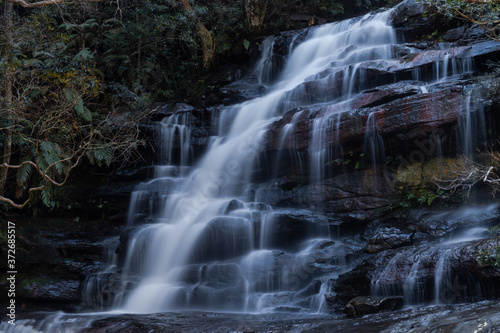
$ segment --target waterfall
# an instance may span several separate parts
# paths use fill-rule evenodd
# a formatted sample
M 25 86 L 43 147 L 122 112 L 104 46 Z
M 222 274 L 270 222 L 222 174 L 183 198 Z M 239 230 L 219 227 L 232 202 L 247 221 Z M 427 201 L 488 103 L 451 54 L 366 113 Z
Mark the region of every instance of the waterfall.
M 212 130 L 205 153 L 197 160 L 198 112 L 191 109 L 178 110 L 157 123 L 159 149 L 154 178 L 137 185 L 131 196 L 126 228 L 120 238 L 109 239 L 117 251 L 108 253 L 109 266 L 98 273 L 88 274 L 82 288 L 83 310 L 110 311 L 87 314 L 53 314 L 42 320 L 19 320 L 17 329 L 0 324 L 0 329 L 15 332 L 73 332 L 90 327 L 91 320 L 119 314 L 196 310 L 220 312 L 316 314 L 331 312 L 341 275 L 368 262 L 364 235 L 346 235 L 359 232 L 358 220 L 372 229 L 387 221 L 361 215 L 384 209 L 390 159 L 394 156 L 391 145 L 395 141 L 387 127 L 397 127 L 408 120 L 390 114 L 390 107 L 402 105 L 401 114 L 413 118 L 405 129 L 395 133 L 403 145 L 415 138 L 416 145 L 430 157 L 435 156 L 442 162 L 446 141 L 433 127 L 435 111 L 447 114 L 452 119 L 439 130 L 456 130 L 457 151 L 469 157 L 488 140 L 482 100 L 473 88 L 456 85 L 450 78 L 472 71 L 473 63 L 467 54 L 445 48 L 426 50 L 421 58 L 411 46 L 396 46 L 395 30 L 388 23 L 392 9 L 287 35 L 288 45 L 276 37 L 265 38 L 261 44 L 261 58 L 248 76 L 229 86 L 243 91 L 240 97 L 252 97 L 234 105 L 220 105 L 211 109 Z M 463 233 L 454 234 L 446 241 L 434 235 L 423 240 L 417 225 L 406 238 L 405 232 L 369 259 L 380 257 L 384 264 L 372 267 L 367 276 L 371 281 L 371 296 L 403 296 L 405 306 L 427 303 L 445 303 L 480 297 L 482 290 L 476 280 L 458 281 L 455 260 L 465 243 L 485 239 L 487 226 L 480 223 L 480 211 L 493 211 L 497 206 L 457 212 L 448 219 L 454 222 L 465 218 Z M 431 97 L 437 92 L 459 97 L 460 111 L 444 99 L 443 110 L 423 109 L 426 123 L 419 128 L 421 114 L 408 112 L 413 102 Z M 406 47 L 411 56 L 405 57 L 397 52 Z M 420 140 L 432 131 L 430 140 Z M 364 177 L 359 183 L 350 177 Z M 266 140 L 275 140 L 270 149 Z
M 240 104 L 226 107 L 218 112 L 218 136 L 214 138 L 206 154 L 184 178 L 163 175 L 148 183 L 141 185 L 141 192 L 134 194 L 129 215 L 137 225 L 141 216 L 146 223 L 132 231 L 129 238 L 123 272 L 123 297 L 115 299 L 118 311 L 144 313 L 184 308 L 241 311 L 292 308 L 304 310 L 313 302 L 317 311 L 329 276 L 335 276 L 340 270 L 338 262 L 345 262 L 345 258 L 341 258 L 321 269 L 319 275 L 311 272 L 315 254 L 309 248 L 320 243 L 331 253 L 337 253 L 341 245 L 331 243 L 328 225 L 313 212 L 269 210 L 267 205 L 252 202 L 251 187 L 259 155 L 261 141 L 270 123 L 292 108 L 332 100 L 344 101 L 361 88 L 355 83 L 363 79 L 356 66 L 362 61 L 392 57 L 391 45 L 395 43 L 395 34 L 387 22 L 389 11 L 383 13 L 326 25 L 311 30 L 303 42 L 294 47 L 290 46 L 290 54 L 285 68 L 265 95 Z M 189 164 L 189 118 L 187 113 L 178 113 L 162 121 L 163 154 L 168 165 L 174 160 L 172 148 L 175 143 L 180 150 L 179 166 Z M 319 120 L 312 133 L 318 133 L 313 140 L 311 154 L 317 154 L 315 170 L 324 169 L 334 156 L 323 150 L 322 128 L 332 125 L 338 117 L 335 113 L 329 121 Z M 266 39 L 263 44 L 262 57 L 255 71 L 260 83 L 269 84 L 273 66 L 273 39 Z M 148 191 L 158 197 L 156 201 L 164 203 L 160 214 L 152 212 L 151 204 L 138 204 Z M 313 99 L 305 98 L 304 91 L 306 83 L 318 80 L 325 88 Z M 304 219 L 311 222 L 293 235 L 282 234 L 290 225 L 288 219 Z M 332 73 L 343 73 L 341 92 L 332 94 L 325 90 L 335 77 Z M 287 140 L 293 132 L 293 122 L 282 135 L 282 141 Z M 302 243 L 292 244 L 290 239 L 302 239 Z M 147 210 L 156 217 L 147 216 Z

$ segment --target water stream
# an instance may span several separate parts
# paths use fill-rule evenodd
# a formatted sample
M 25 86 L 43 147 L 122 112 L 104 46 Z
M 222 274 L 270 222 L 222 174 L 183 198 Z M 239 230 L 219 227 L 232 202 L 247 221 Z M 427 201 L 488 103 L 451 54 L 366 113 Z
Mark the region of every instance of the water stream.
M 328 279 L 348 268 L 341 253 L 345 251 L 340 241 L 332 242 L 328 225 L 312 212 L 270 210 L 269 206 L 252 201 L 251 192 L 254 168 L 258 163 L 260 142 L 270 122 L 292 108 L 335 99 L 340 101 L 350 98 L 359 88 L 352 83 L 359 75 L 356 64 L 368 60 L 392 57 L 391 45 L 396 42 L 394 30 L 387 24 L 388 12 L 322 26 L 311 31 L 304 42 L 292 49 L 286 66 L 278 80 L 264 96 L 221 110 L 219 118 L 219 132 L 203 158 L 181 182 L 168 177 L 161 177 L 149 183 L 152 193 L 163 192 L 164 207 L 162 215 L 152 224 L 146 224 L 134 231 L 129 240 L 123 273 L 123 297 L 117 298 L 114 307 L 122 312 L 146 313 L 183 309 L 205 309 L 215 311 L 263 311 L 288 308 L 297 311 L 321 311 L 321 290 Z M 171 144 L 178 140 L 180 147 L 180 166 L 186 165 L 189 153 L 189 123 L 184 116 L 174 115 L 164 121 L 164 155 L 168 161 L 173 160 Z M 325 70 L 344 72 L 341 94 L 335 97 L 326 92 L 312 101 L 303 92 L 304 82 L 319 78 Z M 273 41 L 268 39 L 264 43 L 263 57 L 256 69 L 260 82 L 269 84 Z M 282 232 L 291 226 L 290 218 L 312 220 L 302 231 L 302 242 L 294 244 L 297 239 Z M 322 246 L 334 260 L 320 269 L 314 266 L 319 252 L 310 250 Z M 330 156 L 318 149 L 315 168 L 319 169 Z M 157 190 L 155 182 L 169 182 L 168 190 Z M 321 140 L 321 126 L 332 125 L 325 122 L 312 131 L 320 134 L 313 140 Z M 133 197 L 135 207 L 143 205 L 138 203 L 141 193 Z M 321 170 L 317 170 L 314 177 L 325 178 Z M 291 134 L 285 130 L 283 140 Z

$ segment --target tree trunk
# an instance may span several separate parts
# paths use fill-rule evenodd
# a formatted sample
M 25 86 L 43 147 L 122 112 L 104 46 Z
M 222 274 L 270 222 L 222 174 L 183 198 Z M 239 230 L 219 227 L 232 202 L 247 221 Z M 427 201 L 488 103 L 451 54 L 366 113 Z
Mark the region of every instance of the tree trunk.
M 215 44 L 212 37 L 210 32 L 208 30 L 198 18 L 197 20 L 197 29 L 201 39 L 202 43 L 203 53 L 204 67 L 207 68 L 211 65 L 215 52 Z M 189 3 L 188 0 L 180 0 L 181 3 L 184 9 L 185 10 L 195 17 L 196 15 L 194 10 Z
M 246 11 L 249 27 L 253 29 L 258 28 L 263 24 L 267 11 L 267 0 L 245 0 Z
M 12 150 L 12 132 L 10 128 L 12 121 L 13 84 L 13 76 L 12 69 L 8 66 L 6 71 L 5 80 L 5 96 L 6 128 L 4 131 L 4 147 L 1 164 L 5 166 L 0 169 L 0 195 L 4 195 L 8 172 L 8 168 L 7 166 L 10 162 Z M 13 2 L 6 2 L 6 11 L 5 16 L 7 48 L 7 62 L 10 64 L 12 60 L 13 32 L 13 22 L 12 18 L 13 14 Z

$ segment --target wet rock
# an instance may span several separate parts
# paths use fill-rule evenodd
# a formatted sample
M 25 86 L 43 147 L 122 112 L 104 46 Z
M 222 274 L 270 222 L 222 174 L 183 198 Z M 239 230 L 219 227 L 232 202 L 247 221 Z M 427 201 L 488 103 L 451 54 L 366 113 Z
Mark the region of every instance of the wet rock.
M 158 120 L 161 120 L 163 117 L 172 115 L 173 114 L 179 112 L 183 112 L 190 111 L 194 110 L 194 106 L 190 105 L 189 104 L 180 102 L 181 103 L 169 103 L 164 105 L 156 110 L 154 117 Z
M 210 306 L 216 306 L 219 308 L 225 308 L 234 310 L 240 308 L 244 302 L 245 290 L 245 281 L 239 266 L 234 264 L 209 264 L 201 266 L 198 272 L 198 283 L 194 284 L 192 288 L 187 288 L 185 297 L 179 297 L 179 302 L 183 302 L 183 299 L 188 299 L 189 306 L 199 308 L 210 308 Z M 187 304 L 180 303 L 176 306 L 187 306 Z
M 412 242 L 414 233 L 406 231 L 393 227 L 382 227 L 373 234 L 369 236 L 368 244 L 364 250 L 367 253 L 376 253 L 387 249 L 391 249 L 400 247 L 408 245 Z
M 225 210 L 224 211 L 224 215 L 228 215 L 230 212 L 243 208 L 244 206 L 243 202 L 239 201 L 240 200 L 232 199 L 227 205 Z
M 194 263 L 207 262 L 215 260 L 223 260 L 237 257 L 248 252 L 251 248 L 251 227 L 250 222 L 246 219 L 234 217 L 216 217 L 207 224 L 202 234 L 197 241 L 196 245 L 193 249 L 190 262 Z
M 296 191 L 296 195 L 292 202 L 305 202 L 310 203 L 318 207 L 322 207 L 329 212 L 350 212 L 358 210 L 372 210 L 389 205 L 388 204 L 387 196 L 394 191 L 393 186 L 390 182 L 379 182 L 374 170 L 366 170 L 349 173 L 344 173 L 317 183 L 301 187 Z
M 500 44 L 494 41 L 486 41 L 470 45 L 450 48 L 439 50 L 431 50 L 409 55 L 396 59 L 376 61 L 371 61 L 360 64 L 359 69 L 364 70 L 368 78 L 380 75 L 409 71 L 436 63 L 444 60 L 445 59 L 466 59 L 479 57 L 483 57 L 486 55 L 493 55 L 500 51 Z
M 462 207 L 452 211 L 441 211 L 421 209 L 411 211 L 408 217 L 407 226 L 412 230 L 424 233 L 434 238 L 441 237 L 445 235 L 450 235 L 464 228 L 475 226 L 483 226 L 494 225 L 498 222 L 499 216 L 498 206 L 494 204 L 475 207 Z
M 341 144 L 351 143 L 363 140 L 367 124 L 368 117 L 372 112 L 379 135 L 395 137 L 399 140 L 405 140 L 423 136 L 442 126 L 455 123 L 460 116 L 462 101 L 461 87 L 456 86 L 425 94 L 412 95 L 397 99 L 385 104 L 368 108 L 362 108 L 352 111 L 332 115 L 325 119 L 332 118 L 332 122 L 339 125 L 326 128 L 323 133 L 325 145 L 332 143 Z M 312 136 L 310 132 L 312 120 L 324 114 L 329 114 L 330 109 L 327 107 L 315 108 L 315 116 L 299 120 L 294 126 L 293 133 L 294 140 L 282 142 L 281 137 L 282 129 L 286 124 L 286 120 L 279 121 L 272 124 L 264 140 L 264 147 L 268 150 L 288 149 L 301 150 L 306 149 L 311 143 Z
M 381 312 L 396 310 L 401 308 L 403 304 L 403 297 L 384 297 L 364 296 L 360 296 L 351 300 L 346 306 L 343 311 L 346 314 L 351 317 L 355 317 Z
M 87 277 L 83 285 L 85 288 L 83 295 L 84 307 L 96 310 L 110 309 L 114 303 L 115 297 L 120 293 L 130 291 L 135 286 L 137 281 L 124 281 L 124 276 L 119 272 L 113 271 L 115 272 L 101 272 L 90 274 Z
M 60 330 L 71 329 L 83 333 L 124 333 L 147 332 L 153 333 L 176 332 L 194 332 L 198 333 L 227 332 L 289 332 L 298 331 L 306 333 L 322 332 L 343 333 L 376 332 L 393 333 L 391 332 L 434 333 L 442 332 L 459 333 L 476 331 L 495 333 L 500 325 L 500 306 L 498 301 L 485 301 L 469 304 L 443 305 L 424 306 L 396 311 L 384 312 L 353 318 L 342 318 L 328 314 L 276 313 L 215 313 L 198 311 L 182 312 L 171 312 L 148 314 L 119 314 L 115 315 L 103 314 L 97 314 L 80 316 L 73 314 L 55 314 L 48 318 L 44 318 L 39 314 L 29 314 L 23 313 L 18 309 L 19 318 L 15 323 L 29 327 L 36 325 L 37 329 L 46 332 L 54 329 L 54 321 L 50 321 L 51 317 L 55 318 Z M 0 326 L 1 330 L 7 326 Z
M 414 0 L 406 0 L 397 5 L 395 10 L 392 14 L 392 23 L 397 26 L 401 24 L 407 23 L 409 18 L 416 17 L 420 17 L 423 13 L 425 9 L 424 3 Z
M 36 299 L 37 301 L 58 302 L 67 303 L 71 302 L 75 303 L 81 300 L 80 289 L 80 281 L 76 280 L 63 280 L 43 279 L 44 278 L 34 281 L 25 281 L 23 285 L 19 288 L 19 296 L 29 299 Z
M 304 241 L 314 237 L 327 237 L 329 234 L 329 227 L 327 219 L 325 217 L 309 211 L 301 210 L 279 210 L 268 215 L 267 220 L 262 222 L 264 225 L 261 229 L 265 233 L 261 236 L 264 241 L 263 245 L 267 248 L 280 249 L 286 249 L 295 247 Z
M 448 31 L 444 37 L 445 40 L 449 42 L 453 42 L 458 40 L 464 37 L 468 27 L 465 25 L 462 26 L 457 28 L 456 28 L 448 30 Z
M 220 66 L 215 74 L 211 75 L 207 80 L 207 84 L 212 85 L 217 85 L 228 84 L 232 82 L 242 79 L 243 72 L 241 67 L 233 64 L 225 64 Z
M 224 105 L 228 105 L 238 103 L 261 96 L 267 92 L 267 87 L 264 85 L 257 82 L 253 82 L 253 80 L 247 82 L 243 80 L 234 83 L 219 89 L 224 95 Z

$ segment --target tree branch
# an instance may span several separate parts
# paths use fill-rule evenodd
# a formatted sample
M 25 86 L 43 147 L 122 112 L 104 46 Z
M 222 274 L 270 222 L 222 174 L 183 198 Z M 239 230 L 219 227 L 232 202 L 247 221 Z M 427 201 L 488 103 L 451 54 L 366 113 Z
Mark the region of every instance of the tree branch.
M 29 195 L 28 199 L 21 204 L 17 204 L 12 200 L 3 196 L 0 196 L 0 202 L 5 202 L 15 208 L 22 209 L 31 201 L 32 197 L 32 193 L 36 191 L 40 191 L 44 189 L 47 186 L 43 185 L 38 187 L 29 189 Z

